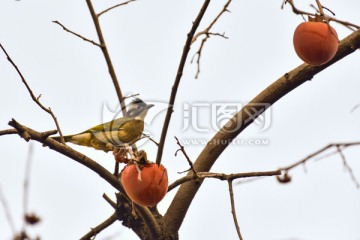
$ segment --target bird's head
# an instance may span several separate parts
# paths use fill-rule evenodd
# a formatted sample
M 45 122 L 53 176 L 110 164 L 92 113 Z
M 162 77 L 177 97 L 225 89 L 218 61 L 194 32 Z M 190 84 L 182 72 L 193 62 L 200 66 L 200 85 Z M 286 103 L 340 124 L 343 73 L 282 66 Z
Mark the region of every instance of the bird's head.
M 145 117 L 149 109 L 155 105 L 151 104 L 147 104 L 140 99 L 139 98 L 135 98 L 129 105 L 129 108 L 126 115 L 128 117 L 134 118 L 138 118 L 142 120 L 144 120 Z

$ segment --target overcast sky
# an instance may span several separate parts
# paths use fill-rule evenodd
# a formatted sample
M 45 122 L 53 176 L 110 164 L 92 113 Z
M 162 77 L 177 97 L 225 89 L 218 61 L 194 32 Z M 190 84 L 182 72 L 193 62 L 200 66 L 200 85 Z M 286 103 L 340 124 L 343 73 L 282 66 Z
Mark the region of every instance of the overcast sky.
M 226 34 L 229 39 L 210 37 L 202 53 L 200 78 L 195 79 L 196 65 L 189 62 L 200 45 L 193 44 L 180 86 L 164 152 L 163 163 L 168 169 L 170 183 L 181 177 L 177 172 L 189 168 L 183 156 L 174 157 L 177 146 L 173 137 L 177 136 L 184 144 L 191 159 L 195 159 L 206 144 L 202 141 L 185 144 L 189 141 L 210 139 L 226 116 L 219 118 L 213 110 L 218 106 L 229 106 L 229 114 L 255 96 L 267 86 L 286 73 L 302 63 L 293 50 L 292 35 L 295 28 L 304 19 L 292 13 L 290 6 L 280 9 L 281 1 L 234 1 L 229 6 L 231 13 L 224 14 L 214 27 L 213 31 Z M 67 33 L 51 21 L 57 20 L 72 30 L 97 41 L 96 33 L 85 1 L 1 0 L 0 5 L 0 41 L 23 73 L 36 96 L 42 93 L 41 102 L 52 109 L 58 118 L 63 133 L 68 134 L 80 132 L 103 121 L 112 120 L 118 106 L 117 98 L 101 51 L 95 46 Z M 251 126 L 239 135 L 237 143 L 227 148 L 213 167 L 212 171 L 228 173 L 275 170 L 299 160 L 329 143 L 360 141 L 360 109 L 350 112 L 360 101 L 360 53 L 356 52 L 327 69 L 280 100 L 265 114 L 265 120 Z M 291 172 L 293 179 L 289 185 L 281 185 L 272 177 L 234 186 L 236 207 L 239 223 L 244 239 L 259 240 L 310 239 L 360 239 L 360 190 L 356 189 L 338 154 L 319 161 L 313 161 Z M 159 140 L 166 106 L 186 37 L 203 1 L 158 1 L 138 1 L 104 14 L 100 19 L 106 40 L 124 95 L 139 93 L 143 100 L 155 104 L 147 118 L 147 131 Z M 33 161 L 29 194 L 29 209 L 43 218 L 41 224 L 29 231 L 34 235 L 38 234 L 44 239 L 77 239 L 112 214 L 113 210 L 102 197 L 103 192 L 114 198 L 115 189 L 90 170 L 71 160 L 33 141 Z M 193 202 L 180 230 L 180 239 L 237 239 L 232 217 L 226 181 L 206 180 Z M 0 130 L 8 129 L 8 121 L 14 118 L 21 123 L 38 131 L 55 129 L 52 118 L 35 104 L 13 68 L 1 51 L 0 56 Z M 0 188 L 7 201 L 17 231 L 21 228 L 22 206 L 22 187 L 29 144 L 16 135 L 0 137 Z M 360 0 L 328 1 L 321 3 L 335 12 L 337 18 L 360 25 Z M 72 145 L 77 150 L 87 155 L 111 171 L 114 164 L 112 154 Z M 96 239 L 105 239 L 109 236 L 117 236 L 113 239 L 138 239 L 133 233 L 118 222 L 100 234 Z M 343 152 L 356 177 L 360 179 L 360 147 L 352 147 Z M 213 1 L 199 29 L 205 28 L 222 8 L 225 2 Z M 12 233 L 3 211 L 0 207 L 0 239 L 11 239 Z M 172 190 L 158 206 L 161 213 L 165 212 L 176 190 Z M 96 12 L 120 2 L 94 0 Z M 156 158 L 156 145 L 147 142 L 143 147 L 151 160 Z M 333 23 L 341 40 L 352 32 L 346 28 Z M 314 11 L 308 5 L 316 1 L 295 1 L 299 8 L 309 11 Z

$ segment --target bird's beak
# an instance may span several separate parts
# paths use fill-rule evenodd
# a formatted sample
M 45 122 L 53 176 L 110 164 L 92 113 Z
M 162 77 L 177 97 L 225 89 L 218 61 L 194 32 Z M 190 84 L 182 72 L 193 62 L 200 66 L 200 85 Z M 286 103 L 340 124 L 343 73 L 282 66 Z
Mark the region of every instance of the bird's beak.
M 149 109 L 155 105 L 153 104 L 148 104 L 146 107 L 146 109 Z

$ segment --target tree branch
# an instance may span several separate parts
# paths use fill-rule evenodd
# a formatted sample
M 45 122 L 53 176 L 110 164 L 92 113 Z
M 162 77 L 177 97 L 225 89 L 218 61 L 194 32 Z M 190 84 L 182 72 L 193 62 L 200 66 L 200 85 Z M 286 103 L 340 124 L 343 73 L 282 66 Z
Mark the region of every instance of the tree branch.
M 219 34 L 221 33 L 214 33 L 210 32 L 210 31 L 213 26 L 218 20 L 225 12 L 229 12 L 228 7 L 230 4 L 232 0 L 228 0 L 220 12 L 210 24 L 209 26 L 202 31 L 198 32 L 193 38 L 192 41 L 193 44 L 197 39 L 197 38 L 201 36 L 201 35 L 205 35 L 202 39 L 198 50 L 194 55 L 191 61 L 192 64 L 196 56 L 197 58 L 196 62 L 197 66 L 197 70 L 195 75 L 195 79 L 197 79 L 200 73 L 200 61 L 203 48 L 205 44 L 205 43 L 210 36 L 219 36 L 223 38 L 228 39 L 229 38 L 225 36 L 225 33 Z
M 360 26 L 352 23 L 335 18 L 334 17 L 326 16 L 326 18 L 330 21 L 336 22 L 348 28 L 353 31 L 360 28 Z M 301 14 L 299 15 L 315 16 L 315 14 L 309 12 L 303 11 L 297 8 L 296 7 L 293 1 L 294 0 L 284 0 L 282 5 L 281 8 L 282 10 L 286 3 L 289 3 L 291 5 L 292 9 L 293 12 L 298 15 Z M 356 28 L 355 30 L 352 28 Z
M 98 16 L 96 17 L 99 17 L 103 14 L 113 9 L 121 6 L 126 5 L 132 2 L 137 1 L 135 0 L 130 0 L 125 2 L 124 2 L 113 6 L 104 10 L 96 15 Z
M 176 136 L 175 137 L 175 138 L 177 142 L 177 145 L 181 148 L 179 149 L 175 152 L 175 156 L 177 156 L 177 154 L 180 150 L 182 152 L 185 157 L 187 161 L 190 166 L 189 170 L 184 171 L 189 171 L 191 170 L 196 176 L 196 172 L 193 166 L 193 164 L 190 158 L 185 150 L 184 145 L 183 147 Z
M 15 236 L 16 232 L 16 230 L 14 222 L 11 214 L 10 209 L 8 205 L 4 195 L 2 191 L 1 186 L 0 187 L 0 202 L 3 208 L 5 215 L 5 217 L 9 225 L 13 235 Z
M 17 133 L 19 132 L 15 129 L 8 129 L 4 130 L 0 130 L 0 136 L 5 135 L 19 134 Z
M 23 138 L 27 141 L 32 140 L 38 141 L 52 149 L 72 159 L 90 169 L 96 173 L 115 188 L 124 194 L 128 202 L 132 201 L 126 196 L 122 185 L 118 178 L 116 177 L 99 164 L 93 160 L 77 151 L 64 144 L 61 144 L 54 140 L 48 137 L 48 132 L 38 132 L 19 123 L 13 119 L 9 123 L 9 125 L 15 128 L 18 132 L 19 136 Z M 157 223 L 152 214 L 148 208 L 136 205 L 136 209 L 142 218 L 147 225 L 149 231 L 152 235 L 156 236 L 160 228 Z
M 93 45 L 97 46 L 101 48 L 101 45 L 98 43 L 97 43 L 94 41 L 82 36 L 82 35 L 79 34 L 74 32 L 75 31 L 72 31 L 67 28 L 62 24 L 59 21 L 55 20 L 53 21 L 52 22 L 59 25 L 63 28 L 63 31 L 64 29 L 67 33 L 68 32 L 84 40 L 85 41 L 86 41 L 93 44 Z
M 101 48 L 102 51 L 107 64 L 109 73 L 113 82 L 114 87 L 117 94 L 119 103 L 120 103 L 123 115 L 125 116 L 126 112 L 126 106 L 124 101 L 124 97 L 121 90 L 117 77 L 116 73 L 111 60 L 102 32 L 98 17 L 98 15 L 96 14 L 92 4 L 91 0 L 86 0 L 88 7 L 94 23 L 99 40 Z
M 24 182 L 23 183 L 23 213 L 24 219 L 29 213 L 28 209 L 29 201 L 29 191 L 30 179 L 31 169 L 33 158 L 33 146 L 32 142 L 29 146 L 28 154 L 26 162 Z M 23 221 L 23 227 L 22 232 L 26 232 L 26 221 Z
M 17 130 L 19 135 L 27 141 L 32 140 L 38 141 L 52 149 L 66 156 L 87 167 L 97 173 L 102 178 L 109 183 L 115 188 L 120 191 L 124 191 L 124 190 L 118 178 L 117 178 L 109 172 L 106 169 L 96 162 L 88 157 L 66 145 L 60 143 L 52 139 L 47 137 L 45 133 L 38 132 L 19 123 L 13 118 L 8 124 L 13 127 Z
M 336 56 L 329 62 L 320 66 L 311 66 L 305 63 L 285 74 L 260 93 L 250 102 L 241 109 L 233 118 L 229 120 L 221 130 L 216 133 L 201 152 L 194 164 L 196 172 L 208 172 L 220 155 L 227 147 L 231 142 L 235 138 L 261 114 L 272 105 L 288 93 L 312 78 L 318 73 L 343 58 L 352 53 L 360 47 L 360 30 L 357 30 L 341 41 Z M 174 231 L 179 229 L 190 205 L 193 199 L 201 185 L 201 181 L 197 182 L 191 181 L 181 185 L 166 213 L 164 217 L 165 227 L 171 231 Z M 255 114 L 250 113 L 255 112 Z
M 187 35 L 186 43 L 185 43 L 180 61 L 172 90 L 170 96 L 169 105 L 164 122 L 158 149 L 157 154 L 156 162 L 159 166 L 161 163 L 161 161 L 164 147 L 167 133 L 169 126 L 172 114 L 176 96 L 179 84 L 182 77 L 184 68 L 188 54 L 189 53 L 193 37 L 205 13 L 210 2 L 210 0 L 205 0 L 200 11 L 197 16 L 194 22 L 190 31 Z
M 219 13 L 209 25 L 208 27 L 207 27 L 203 30 L 197 33 L 196 34 L 192 39 L 192 43 L 194 43 L 197 39 L 199 37 L 202 35 L 206 35 L 211 33 L 210 32 L 211 29 L 214 25 L 225 12 L 229 12 L 228 8 L 232 0 L 228 0 Z M 223 37 L 224 37 L 224 34 L 214 34 L 214 33 L 210 35 L 219 35 Z M 206 37 L 208 37 L 207 35 Z
M 97 234 L 111 225 L 116 221 L 118 220 L 117 215 L 117 213 L 115 212 L 107 219 L 103 222 L 101 223 L 97 226 L 93 228 L 86 234 L 82 237 L 81 236 L 80 240 L 89 240 L 93 237 L 95 238 Z
M 192 181 L 196 181 L 201 180 L 205 178 L 213 178 L 218 179 L 224 181 L 224 180 L 231 181 L 241 178 L 258 177 L 281 175 L 281 171 L 279 170 L 274 170 L 276 171 L 255 172 L 238 173 L 228 174 L 220 173 L 202 172 L 198 172 L 195 174 L 193 173 L 181 178 L 177 180 L 173 183 L 169 185 L 168 190 L 168 192 L 180 185 L 187 182 Z
M 42 109 L 46 112 L 50 114 L 54 121 L 57 129 L 60 135 L 62 143 L 64 143 L 63 137 L 59 124 L 55 115 L 52 111 L 50 107 L 46 108 L 39 100 L 41 96 L 35 97 L 32 90 L 28 84 L 26 80 L 22 74 L 17 66 L 10 57 L 0 42 L 0 46 L 3 51 L 7 57 L 7 59 L 13 66 L 20 77 L 22 81 L 27 89 L 33 101 Z
M 303 165 L 310 160 L 324 152 L 332 148 L 336 148 L 336 151 L 328 154 L 319 158 L 317 158 L 317 160 L 322 159 L 331 155 L 333 155 L 337 153 L 339 154 L 343 162 L 345 168 L 349 173 L 352 180 L 358 189 L 359 187 L 360 189 L 360 185 L 355 176 L 353 173 L 352 169 L 347 162 L 344 153 L 343 155 L 343 150 L 348 147 L 360 145 L 360 142 L 350 142 L 346 143 L 333 143 L 329 144 L 318 150 L 310 154 L 306 157 L 288 166 L 280 168 L 278 169 L 285 172 L 283 177 L 278 177 L 278 181 L 285 183 L 290 182 L 290 176 L 288 176 L 288 172 L 293 169 L 301 165 Z
M 233 190 L 232 180 L 228 180 L 229 193 L 230 197 L 231 206 L 231 210 L 233 217 L 234 224 L 239 238 L 241 240 L 243 240 L 240 230 L 240 229 L 237 218 L 236 214 L 235 205 Z

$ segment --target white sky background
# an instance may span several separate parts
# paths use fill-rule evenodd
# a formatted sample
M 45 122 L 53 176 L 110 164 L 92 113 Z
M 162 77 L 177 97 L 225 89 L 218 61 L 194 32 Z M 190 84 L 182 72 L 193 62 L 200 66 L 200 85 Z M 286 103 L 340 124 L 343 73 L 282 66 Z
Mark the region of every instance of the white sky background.
M 54 111 L 65 134 L 76 133 L 103 121 L 103 107 L 106 103 L 112 108 L 117 107 L 117 98 L 100 49 L 64 31 L 51 21 L 58 20 L 69 28 L 91 39 L 98 40 L 85 1 L 1 0 L 0 5 L 0 41 L 21 70 L 36 95 L 42 94 L 41 102 Z M 210 139 L 215 132 L 199 133 L 190 128 L 183 131 L 183 104 L 235 102 L 245 103 L 278 78 L 302 63 L 293 50 L 292 35 L 296 26 L 303 21 L 301 17 L 293 14 L 289 5 L 282 10 L 280 1 L 233 1 L 230 6 L 231 13 L 226 13 L 215 26 L 213 31 L 225 32 L 229 39 L 210 37 L 202 53 L 200 78 L 195 80 L 196 65 L 190 63 L 190 59 L 197 49 L 197 44 L 193 45 L 180 86 L 164 152 L 163 163 L 167 168 L 171 182 L 182 176 L 176 173 L 189 168 L 183 156 L 173 157 L 177 147 L 173 136 L 183 139 Z M 251 126 L 240 135 L 238 139 L 268 139 L 269 145 L 238 145 L 228 147 L 211 170 L 225 173 L 274 170 L 294 162 L 331 142 L 359 141 L 360 108 L 351 114 L 351 109 L 360 102 L 360 53 L 356 52 L 327 69 L 279 101 L 271 110 L 271 127 L 261 133 L 256 126 Z M 235 200 L 240 227 L 244 238 L 253 240 L 312 239 L 360 239 L 360 194 L 344 169 L 340 157 L 336 155 L 323 160 L 307 163 L 305 173 L 302 167 L 292 171 L 293 181 L 287 185 L 281 185 L 272 178 L 235 186 Z M 155 139 L 159 139 L 164 115 L 162 102 L 168 101 L 185 39 L 203 1 L 139 1 L 105 14 L 100 19 L 107 44 L 124 94 L 140 93 L 143 100 L 156 103 L 156 107 L 150 110 L 148 120 L 154 119 L 149 128 Z M 29 209 L 42 217 L 41 224 L 29 231 L 46 239 L 77 239 L 112 214 L 113 210 L 102 198 L 103 192 L 113 197 L 114 189 L 90 170 L 34 141 L 34 158 L 31 175 Z M 180 239 L 237 239 L 232 218 L 226 182 L 207 179 L 194 200 L 180 230 Z M 33 102 L 12 66 L 0 52 L 0 129 L 8 129 L 8 121 L 12 118 L 38 131 L 55 129 L 52 119 Z M 0 137 L 0 187 L 7 200 L 17 229 L 21 228 L 22 206 L 22 184 L 29 144 L 16 135 Z M 360 24 L 360 2 L 355 0 L 331 1 L 323 0 L 323 4 L 335 12 L 337 18 Z M 86 148 L 71 145 L 76 149 L 86 154 L 111 171 L 113 167 L 112 155 Z M 96 238 L 103 239 L 114 234 L 115 239 L 138 239 L 133 233 L 118 222 Z M 359 147 L 353 147 L 344 152 L 356 176 L 360 179 Z M 206 27 L 226 2 L 213 1 L 199 29 Z M 10 239 L 12 235 L 3 211 L 0 207 L 0 239 Z M 204 145 L 185 146 L 188 153 L 194 161 Z M 93 1 L 97 12 L 117 3 L 117 1 Z M 158 206 L 163 214 L 176 191 L 172 191 Z M 333 23 L 341 39 L 351 33 L 347 28 Z M 144 146 L 151 160 L 156 158 L 156 147 L 150 143 Z M 202 116 L 199 120 L 199 126 L 211 128 L 211 118 Z M 299 8 L 312 11 L 308 4 L 316 1 L 295 1 Z M 113 116 L 107 112 L 107 121 Z M 209 109 L 204 108 L 205 113 L 209 115 Z

